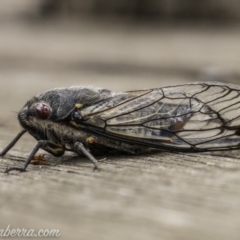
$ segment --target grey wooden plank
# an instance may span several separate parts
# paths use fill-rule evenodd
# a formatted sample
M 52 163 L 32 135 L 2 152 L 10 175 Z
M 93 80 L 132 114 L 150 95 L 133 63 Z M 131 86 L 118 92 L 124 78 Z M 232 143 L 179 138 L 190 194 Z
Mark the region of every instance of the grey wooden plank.
M 92 172 L 92 164 L 85 160 L 70 156 L 66 156 L 61 164 L 40 166 L 31 165 L 26 173 L 13 172 L 9 175 L 3 174 L 5 167 L 12 165 L 21 165 L 33 145 L 34 140 L 25 136 L 23 141 L 18 144 L 15 149 L 0 160 L 0 188 L 1 194 L 0 203 L 2 207 L 1 212 L 0 226 L 4 227 L 8 223 L 11 227 L 40 228 L 59 228 L 63 238 L 72 239 L 114 239 L 128 239 L 132 238 L 143 239 L 239 239 L 240 214 L 239 191 L 240 178 L 239 174 L 240 163 L 237 159 L 195 154 L 174 154 L 162 152 L 154 154 L 146 154 L 138 156 L 121 155 L 108 157 L 101 160 L 101 172 Z M 5 132 L 0 141 L 1 148 L 9 142 L 13 135 Z M 55 158 L 45 155 L 49 162 L 55 162 Z M 1 133 L 5 131 L 1 128 Z

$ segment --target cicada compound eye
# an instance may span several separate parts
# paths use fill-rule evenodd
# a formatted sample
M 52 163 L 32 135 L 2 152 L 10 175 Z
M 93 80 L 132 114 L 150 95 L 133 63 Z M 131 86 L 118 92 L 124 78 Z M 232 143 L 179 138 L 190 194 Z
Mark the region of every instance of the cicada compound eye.
M 49 118 L 50 114 L 50 109 L 48 105 L 47 107 L 47 105 L 43 103 L 40 103 L 36 105 L 35 113 L 37 117 L 41 119 L 45 119 Z

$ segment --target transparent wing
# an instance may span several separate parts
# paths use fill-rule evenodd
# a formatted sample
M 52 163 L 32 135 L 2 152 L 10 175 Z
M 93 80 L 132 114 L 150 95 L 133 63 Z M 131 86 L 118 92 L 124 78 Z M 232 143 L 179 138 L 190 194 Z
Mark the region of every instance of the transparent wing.
M 239 148 L 240 140 L 240 90 L 237 86 L 218 83 L 196 83 L 172 87 L 158 88 L 149 90 L 128 92 L 116 95 L 97 104 L 78 111 L 83 119 L 77 123 L 80 125 L 84 125 L 92 129 L 97 133 L 124 141 L 130 141 L 154 147 L 182 151 L 204 151 L 234 149 Z

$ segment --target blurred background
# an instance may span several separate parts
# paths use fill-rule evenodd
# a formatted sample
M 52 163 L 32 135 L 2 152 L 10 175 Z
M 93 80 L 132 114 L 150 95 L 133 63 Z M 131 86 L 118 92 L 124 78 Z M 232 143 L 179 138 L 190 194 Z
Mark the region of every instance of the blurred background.
M 73 0 L 0 0 L 0 76 L 1 126 L 11 126 L 18 131 L 18 125 L 14 111 L 18 111 L 27 100 L 36 94 L 51 88 L 75 85 L 86 85 L 102 87 L 115 91 L 120 91 L 164 86 L 196 81 L 202 81 L 215 80 L 227 82 L 240 83 L 240 30 L 239 26 L 240 14 L 240 2 L 236 0 L 204 0 L 200 1 L 178 0 L 134 0 L 130 1 L 122 0 L 115 1 L 105 0 L 91 0 L 87 1 Z

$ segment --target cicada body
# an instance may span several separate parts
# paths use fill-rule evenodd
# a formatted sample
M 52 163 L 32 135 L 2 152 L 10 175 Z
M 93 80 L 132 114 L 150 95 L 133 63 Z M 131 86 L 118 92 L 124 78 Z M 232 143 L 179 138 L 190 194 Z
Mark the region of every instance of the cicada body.
M 146 148 L 153 148 L 171 151 L 188 152 L 195 152 L 240 149 L 240 87 L 229 84 L 225 84 L 217 82 L 208 83 L 197 83 L 144 90 L 115 93 L 105 89 L 96 89 L 80 87 L 74 87 L 63 89 L 54 89 L 38 95 L 27 102 L 18 115 L 19 121 L 24 129 L 2 153 L 3 156 L 27 130 L 38 142 L 25 164 L 22 168 L 11 168 L 7 170 L 25 170 L 32 156 L 41 148 L 56 156 L 64 155 L 65 150 L 74 151 L 78 153 L 83 152 L 97 167 L 97 161 L 90 152 L 101 149 L 114 149 L 134 153 Z

